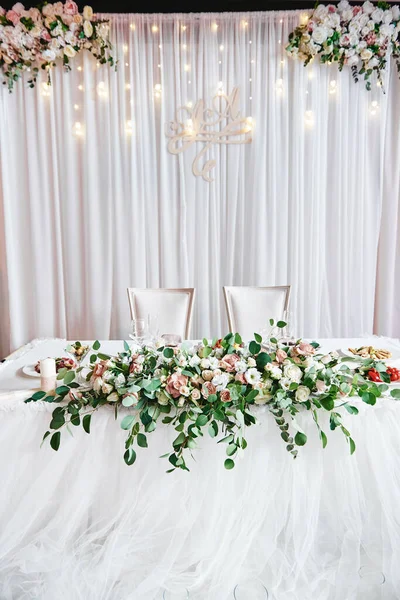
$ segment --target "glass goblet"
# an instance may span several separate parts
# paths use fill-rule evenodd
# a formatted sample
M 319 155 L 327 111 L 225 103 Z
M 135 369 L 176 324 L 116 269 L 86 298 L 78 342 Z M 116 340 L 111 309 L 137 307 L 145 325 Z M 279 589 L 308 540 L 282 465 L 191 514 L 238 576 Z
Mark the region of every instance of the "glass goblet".
M 131 330 L 130 337 L 137 345 L 142 346 L 145 341 L 148 334 L 148 324 L 146 319 L 142 318 L 133 319 L 131 323 Z
M 233 596 L 235 600 L 268 600 L 269 596 L 268 590 L 261 581 L 256 580 L 236 585 L 234 589 Z

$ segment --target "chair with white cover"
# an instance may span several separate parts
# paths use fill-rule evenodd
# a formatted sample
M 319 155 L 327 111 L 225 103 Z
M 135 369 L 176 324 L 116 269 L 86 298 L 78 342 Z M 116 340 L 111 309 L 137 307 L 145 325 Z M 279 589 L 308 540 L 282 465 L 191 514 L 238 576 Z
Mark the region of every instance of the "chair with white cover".
M 190 331 L 193 305 L 195 294 L 195 288 L 189 288 L 174 289 L 164 288 L 157 289 L 151 288 L 141 289 L 135 288 L 128 288 L 128 295 L 132 319 L 147 318 L 147 314 L 158 318 L 159 331 L 161 335 L 166 334 L 171 334 L 178 335 L 183 339 L 188 339 Z
M 281 320 L 288 309 L 290 297 L 290 286 L 260 287 L 228 287 L 224 286 L 224 292 L 230 332 L 239 333 L 245 341 L 252 339 L 255 333 L 259 333 L 267 328 L 271 318 L 277 321 Z

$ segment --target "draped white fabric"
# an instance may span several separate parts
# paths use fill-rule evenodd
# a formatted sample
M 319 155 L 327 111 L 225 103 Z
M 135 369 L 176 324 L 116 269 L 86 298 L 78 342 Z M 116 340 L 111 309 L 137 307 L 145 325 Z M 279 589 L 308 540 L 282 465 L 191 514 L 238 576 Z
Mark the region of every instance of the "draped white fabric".
M 65 336 L 71 338 L 126 337 L 129 320 L 126 287 L 197 287 L 192 337 L 225 333 L 227 327 L 222 294 L 222 285 L 293 285 L 292 304 L 299 334 L 327 336 L 359 335 L 376 330 L 393 336 L 400 334 L 396 248 L 398 244 L 398 156 L 399 124 L 396 111 L 400 90 L 394 70 L 386 83 L 387 95 L 374 85 L 371 93 L 352 82 L 350 71 L 314 64 L 309 70 L 285 57 L 284 48 L 287 37 L 299 20 L 298 12 L 272 13 L 177 15 L 111 15 L 112 33 L 120 59 L 117 72 L 96 65 L 90 57 L 83 57 L 83 70 L 65 74 L 55 69 L 50 96 L 43 96 L 40 84 L 34 91 L 19 83 L 11 96 L 4 87 L 0 92 L 0 350 L 3 354 L 36 336 Z M 165 127 L 179 106 L 204 98 L 208 104 L 221 82 L 225 91 L 240 87 L 242 115 L 254 117 L 254 139 L 250 145 L 213 147 L 210 155 L 217 160 L 214 183 L 207 183 L 191 174 L 194 147 L 179 157 L 168 154 Z M 80 122 L 82 136 L 72 134 L 75 122 Z M 379 237 L 380 243 L 378 290 L 376 276 Z
M 344 420 L 358 446 L 352 457 L 342 434 L 330 431 L 328 446 L 323 450 L 310 414 L 299 413 L 298 420 L 310 439 L 295 462 L 287 452 L 272 417 L 261 409 L 255 409 L 262 424 L 247 430 L 248 447 L 232 472 L 224 470 L 225 447 L 205 436 L 189 465 L 191 472 L 165 473 L 168 462 L 159 456 L 167 452 L 177 432 L 162 424 L 148 437 L 149 449 L 138 449 L 138 461 L 130 468 L 122 460 L 125 434 L 114 419 L 114 411 L 103 408 L 93 416 L 91 436 L 74 427 L 74 438 L 64 431 L 59 452 L 54 454 L 46 442 L 40 451 L 39 443 L 50 422 L 52 406 L 41 403 L 24 404 L 15 391 L 0 395 L 0 469 L 2 476 L 0 499 L 0 598 L 8 600 L 162 600 L 164 590 L 191 592 L 188 600 L 233 600 L 233 586 L 261 580 L 269 591 L 271 600 L 398 600 L 400 587 L 398 498 L 400 492 L 399 403 L 381 398 L 373 408 L 353 398 L 361 413 L 355 417 L 345 414 Z M 66 341 L 48 341 L 42 344 L 33 343 L 26 353 L 0 367 L 0 392 L 15 385 L 31 385 L 31 380 L 20 378 L 20 367 L 48 355 L 59 355 Z M 361 340 L 331 340 L 322 342 L 325 350 L 361 344 Z M 104 352 L 120 351 L 123 342 L 105 342 Z M 381 339 L 384 346 L 399 350 L 399 343 Z M 329 432 L 328 415 L 320 420 L 324 429 Z M 185 598 L 181 595 L 165 596 L 170 600 Z M 246 594 L 245 600 L 255 600 L 254 595 Z M 372 337 L 364 343 L 377 343 Z

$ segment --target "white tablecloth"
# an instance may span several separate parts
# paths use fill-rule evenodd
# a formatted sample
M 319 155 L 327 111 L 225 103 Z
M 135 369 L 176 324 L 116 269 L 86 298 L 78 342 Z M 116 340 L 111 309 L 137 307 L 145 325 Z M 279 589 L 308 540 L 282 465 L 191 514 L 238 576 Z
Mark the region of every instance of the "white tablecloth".
M 53 406 L 40 403 L 24 405 L 19 389 L 29 390 L 35 380 L 21 376 L 21 366 L 47 356 L 63 355 L 64 341 L 44 341 L 22 351 L 14 359 L 0 366 L 0 600 L 162 600 L 164 589 L 176 590 L 188 588 L 191 600 L 232 600 L 235 584 L 260 579 L 275 600 L 398 600 L 400 596 L 400 404 L 391 400 L 379 400 L 374 408 L 359 403 L 360 415 L 343 417 L 358 447 L 352 458 L 342 434 L 330 431 L 328 447 L 323 451 L 308 414 L 299 419 L 310 438 L 295 462 L 286 451 L 275 423 L 264 409 L 259 410 L 261 425 L 248 430 L 248 447 L 232 472 L 224 470 L 224 447 L 205 437 L 190 464 L 191 472 L 165 473 L 169 463 L 159 457 L 168 451 L 175 432 L 164 425 L 148 436 L 149 448 L 140 450 L 136 463 L 130 468 L 123 463 L 124 435 L 111 410 L 103 409 L 93 417 L 91 436 L 76 428 L 72 439 L 65 431 L 58 454 L 46 444 L 39 449 Z M 322 341 L 325 350 L 378 342 L 378 339 Z M 104 342 L 103 351 L 112 353 L 123 347 L 121 342 Z M 380 339 L 379 345 L 399 351 L 399 342 Z

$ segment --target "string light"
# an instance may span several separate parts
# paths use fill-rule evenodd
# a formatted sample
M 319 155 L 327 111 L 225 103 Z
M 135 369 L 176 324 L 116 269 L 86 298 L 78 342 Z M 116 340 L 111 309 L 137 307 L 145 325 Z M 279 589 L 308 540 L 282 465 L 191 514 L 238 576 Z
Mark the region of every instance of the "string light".
M 182 31 L 184 31 L 188 28 L 187 27 L 186 25 L 182 25 L 181 27 Z
M 72 132 L 74 136 L 78 137 L 82 137 L 84 134 L 84 132 L 82 126 L 80 122 L 75 122 L 72 128 Z
M 277 80 L 275 85 L 277 93 L 282 93 L 283 91 L 283 78 L 282 80 L 281 78 Z
M 191 80 L 188 80 L 188 84 L 191 84 Z
M 135 30 L 136 29 L 136 25 L 133 23 L 130 24 L 130 29 L 133 30 Z
M 185 125 L 185 134 L 190 136 L 194 134 L 193 123 L 192 119 L 187 119 Z
M 83 91 L 84 88 L 82 84 L 80 84 L 79 86 L 78 84 L 78 89 L 81 91 Z
M 98 69 L 101 65 L 101 63 L 99 62 L 97 62 L 97 65 L 96 65 Z
M 81 72 L 83 70 L 82 66 L 78 66 L 77 69 L 77 70 Z
M 309 71 L 308 75 L 308 79 L 310 80 L 313 79 L 314 73 L 313 75 L 313 71 Z
M 123 52 L 126 54 L 128 51 L 128 46 L 129 45 L 125 44 L 123 46 Z
M 243 28 L 246 28 L 248 26 L 248 22 L 246 21 L 242 21 L 241 23 Z
M 162 44 L 159 44 L 159 49 L 162 49 Z
M 159 83 L 154 86 L 154 94 L 156 98 L 160 98 L 161 97 L 161 93 L 162 89 L 161 84 L 160 85 Z
M 102 80 L 97 86 L 97 94 L 101 97 L 107 97 L 107 91 L 104 80 L 103 82 Z
M 337 89 L 337 84 L 336 80 L 332 80 L 330 83 L 330 87 L 329 92 L 331 94 L 335 94 Z
M 161 64 L 158 64 L 158 68 L 161 68 Z
M 218 28 L 218 24 L 217 23 L 213 23 L 211 26 L 211 28 L 213 32 L 217 32 Z
M 127 120 L 126 125 L 126 133 L 129 135 L 133 133 L 133 124 L 132 120 Z
M 190 66 L 189 64 L 185 64 L 184 66 L 184 70 L 185 72 L 189 72 L 190 70 Z
M 251 41 L 250 39 L 249 44 L 252 44 L 252 40 Z
M 224 49 L 224 45 L 220 45 L 219 49 L 221 50 L 219 51 L 223 51 Z
M 129 63 L 127 61 L 125 64 L 126 67 L 129 67 Z
M 153 33 L 157 33 L 158 31 L 158 27 L 157 25 L 153 25 L 151 29 Z
M 283 19 L 280 19 L 280 23 L 282 24 L 283 23 Z
M 222 64 L 222 62 L 223 61 L 219 60 L 219 64 Z
M 47 97 L 49 97 L 51 94 L 51 86 L 46 82 L 42 82 L 42 96 Z
M 78 104 L 74 104 L 74 110 L 77 111 L 78 111 L 80 107 L 79 106 Z
M 188 103 L 187 101 L 187 106 L 188 108 L 192 108 L 193 104 L 190 100 Z
M 251 97 L 250 95 L 249 100 L 252 100 L 252 96 Z
M 251 61 L 251 64 L 254 64 L 255 62 L 253 58 Z
M 305 113 L 305 124 L 310 127 L 312 127 L 314 123 L 314 118 L 313 113 L 311 110 L 307 110 Z
M 187 45 L 185 44 L 183 44 L 182 47 L 185 51 L 187 47 Z
M 285 64 L 285 60 L 282 59 L 281 62 L 282 66 L 283 65 Z
M 223 83 L 224 82 L 220 81 L 218 83 L 218 88 L 221 88 L 219 89 L 223 88 Z
M 131 87 L 130 83 L 127 83 L 125 87 L 126 87 L 126 90 L 130 90 L 131 88 Z
M 249 132 L 253 130 L 254 128 L 254 121 L 252 117 L 251 116 L 246 118 L 246 123 L 245 128 L 246 132 Z
M 379 103 L 376 101 L 372 101 L 371 105 L 370 112 L 371 115 L 375 115 L 378 112 L 379 108 Z

